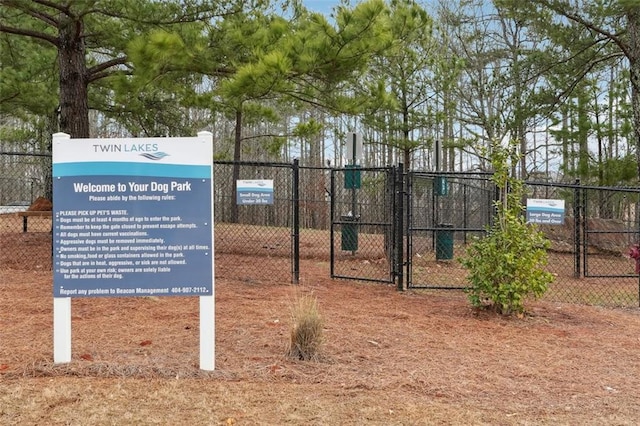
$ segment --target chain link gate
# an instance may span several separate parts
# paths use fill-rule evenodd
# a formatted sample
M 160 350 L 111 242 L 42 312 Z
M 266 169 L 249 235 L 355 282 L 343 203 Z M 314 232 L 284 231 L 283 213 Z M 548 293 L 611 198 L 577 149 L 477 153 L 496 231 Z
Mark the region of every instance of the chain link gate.
M 491 222 L 496 191 L 489 174 L 475 173 L 454 173 L 402 172 L 402 165 L 392 168 L 356 168 L 334 169 L 331 174 L 331 278 L 344 278 L 397 284 L 398 288 L 425 289 L 461 289 L 465 287 L 466 272 L 455 258 L 472 235 L 482 235 Z
M 584 277 L 597 278 L 613 278 L 636 277 L 638 273 L 635 268 L 634 262 L 627 262 L 622 266 L 614 266 L 608 261 L 611 255 L 628 255 L 629 249 L 640 244 L 638 224 L 640 190 L 635 189 L 611 188 L 596 188 L 582 187 L 580 193 L 580 208 L 582 227 L 581 244 L 584 267 L 583 271 Z
M 466 273 L 456 260 L 459 250 L 472 235 L 483 234 L 491 222 L 496 191 L 489 174 L 475 173 L 452 173 L 402 172 L 402 165 L 392 168 L 355 168 L 333 169 L 331 175 L 331 277 L 397 284 L 398 288 L 425 289 L 461 289 L 465 287 Z
M 388 283 L 393 283 L 398 274 L 397 259 L 403 245 L 397 243 L 398 233 L 397 219 L 395 214 L 401 193 L 398 189 L 402 186 L 401 175 L 396 168 L 362 168 L 354 166 L 342 169 L 332 169 L 330 183 L 331 200 L 330 253 L 331 278 L 343 278 Z
M 583 262 L 582 276 L 590 283 L 580 293 L 584 302 L 591 304 L 611 304 L 625 306 L 632 304 L 640 305 L 640 190 L 636 188 L 609 188 L 581 186 L 578 191 L 579 197 L 581 233 L 577 234 Z M 576 262 L 576 271 L 580 274 L 580 263 Z
M 457 260 L 472 236 L 484 234 L 493 219 L 494 208 L 493 203 L 496 197 L 496 188 L 488 173 L 409 172 L 406 177 L 407 186 L 406 255 L 406 274 L 407 288 L 416 289 L 462 289 L 466 287 L 466 271 Z
M 547 299 L 577 303 L 616 306 L 637 306 L 640 302 L 640 266 L 634 258 L 634 253 L 640 261 L 640 189 L 581 185 L 579 180 L 572 184 L 526 182 L 527 192 L 531 198 L 564 200 L 566 217 L 563 225 L 538 225 L 550 241 L 548 270 L 554 274 L 555 280 L 545 295 Z

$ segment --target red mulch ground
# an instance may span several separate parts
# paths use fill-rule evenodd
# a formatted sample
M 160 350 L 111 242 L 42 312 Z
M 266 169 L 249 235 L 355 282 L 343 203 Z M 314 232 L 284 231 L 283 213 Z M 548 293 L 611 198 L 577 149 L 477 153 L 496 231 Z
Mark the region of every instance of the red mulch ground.
M 398 291 L 390 286 L 329 278 L 329 263 L 320 259 L 303 259 L 300 285 L 236 278 L 231 273 L 216 281 L 216 371 L 199 371 L 198 299 L 177 297 L 72 299 L 73 350 L 71 364 L 54 366 L 52 356 L 52 274 L 31 258 L 35 271 L 0 268 L 0 425 L 89 424 L 269 424 L 321 425 L 490 424 L 512 425 L 537 424 L 635 425 L 640 417 L 640 308 L 609 308 L 548 302 L 530 302 L 528 316 L 504 318 L 471 309 L 462 292 Z M 292 360 L 285 355 L 291 326 L 290 309 L 300 293 L 316 296 L 324 323 L 324 343 L 319 361 Z M 276 273 L 264 257 L 221 253 L 215 264 L 228 271 L 236 265 L 259 265 L 265 277 Z

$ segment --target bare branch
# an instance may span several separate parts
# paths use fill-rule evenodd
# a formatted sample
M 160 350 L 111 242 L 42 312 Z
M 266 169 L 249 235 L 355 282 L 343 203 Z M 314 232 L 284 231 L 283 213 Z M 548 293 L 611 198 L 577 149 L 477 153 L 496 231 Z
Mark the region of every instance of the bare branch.
M 44 13 L 32 7 L 28 7 L 25 3 L 16 2 L 11 0 L 3 0 L 1 4 L 14 9 L 19 10 L 29 15 L 34 18 L 39 20 L 53 27 L 57 27 L 59 25 L 59 21 L 53 16 L 49 14 Z M 48 7 L 54 7 L 48 4 L 44 4 L 39 1 L 33 1 L 33 3 L 39 3 L 44 5 Z M 59 5 L 55 5 L 54 9 L 56 9 L 64 13 L 64 11 L 60 9 Z M 49 3 L 48 1 L 43 3 Z
M 291 137 L 295 136 L 295 135 L 291 133 L 287 134 L 274 134 L 266 133 L 268 134 L 264 134 L 249 136 L 242 137 L 241 140 L 244 141 L 261 138 L 268 137 L 278 138 L 283 137 Z
M 90 83 L 116 74 L 117 73 L 119 73 L 123 75 L 133 75 L 132 71 L 128 70 L 122 70 L 118 69 L 116 70 L 109 70 L 92 75 L 89 81 Z
M 619 34 L 615 34 L 595 25 L 594 23 L 587 20 L 577 14 L 573 13 L 557 4 L 551 2 L 547 0 L 533 0 L 538 4 L 547 7 L 560 15 L 585 27 L 601 35 L 615 43 L 617 45 L 627 58 L 631 58 L 631 52 L 629 51 L 629 47 L 619 36 Z
M 41 5 L 47 7 L 57 10 L 62 13 L 67 14 L 65 15 L 70 15 L 70 10 L 68 6 L 66 5 L 61 5 L 61 4 L 46 0 L 32 0 L 33 2 Z
M 12 27 L 7 26 L 0 24 L 0 32 L 12 34 L 25 36 L 45 41 L 57 47 L 59 42 L 57 38 L 52 36 L 45 33 L 24 29 Z
M 87 70 L 88 80 L 89 83 L 97 80 L 111 74 L 111 72 L 104 73 L 104 71 L 114 66 L 126 64 L 127 60 L 127 56 L 122 56 L 104 62 L 96 65 L 92 67 Z
M 92 12 L 98 13 L 109 17 L 128 20 L 128 21 L 151 25 L 168 25 L 191 22 L 204 21 L 214 18 L 219 17 L 231 16 L 242 12 L 242 6 L 228 10 L 221 11 L 205 9 L 201 10 L 196 10 L 190 13 L 183 12 L 183 14 L 162 19 L 147 19 L 142 16 L 138 16 L 134 17 L 109 10 L 103 9 L 93 9 Z

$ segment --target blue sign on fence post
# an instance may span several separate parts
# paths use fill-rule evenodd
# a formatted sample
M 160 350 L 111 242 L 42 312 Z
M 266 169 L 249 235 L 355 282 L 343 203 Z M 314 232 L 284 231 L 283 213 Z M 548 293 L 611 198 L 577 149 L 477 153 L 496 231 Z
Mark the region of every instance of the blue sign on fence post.
M 239 205 L 272 205 L 274 200 L 274 191 L 273 180 L 265 179 L 259 179 L 255 180 L 238 180 L 236 183 L 236 203 Z
M 54 297 L 145 296 L 156 295 L 197 296 L 213 294 L 212 145 L 206 138 L 195 138 L 77 139 L 56 140 L 53 147 L 54 235 Z
M 565 201 L 561 199 L 527 199 L 526 212 L 526 218 L 528 223 L 551 225 L 564 225 L 565 215 Z

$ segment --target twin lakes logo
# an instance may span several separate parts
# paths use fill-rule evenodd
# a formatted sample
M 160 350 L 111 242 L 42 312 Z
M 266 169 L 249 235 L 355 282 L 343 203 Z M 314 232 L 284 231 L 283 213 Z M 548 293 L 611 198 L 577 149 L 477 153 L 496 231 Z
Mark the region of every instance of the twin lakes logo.
M 170 155 L 164 152 L 158 151 L 157 152 L 151 153 L 144 153 L 138 154 L 148 159 L 156 161 L 160 160 Z
M 95 153 L 103 152 L 105 153 L 110 152 L 139 153 L 139 155 L 151 160 L 158 161 L 170 155 L 158 150 L 158 144 L 154 143 L 138 143 L 128 144 L 124 143 L 122 144 L 93 144 L 92 146 Z

